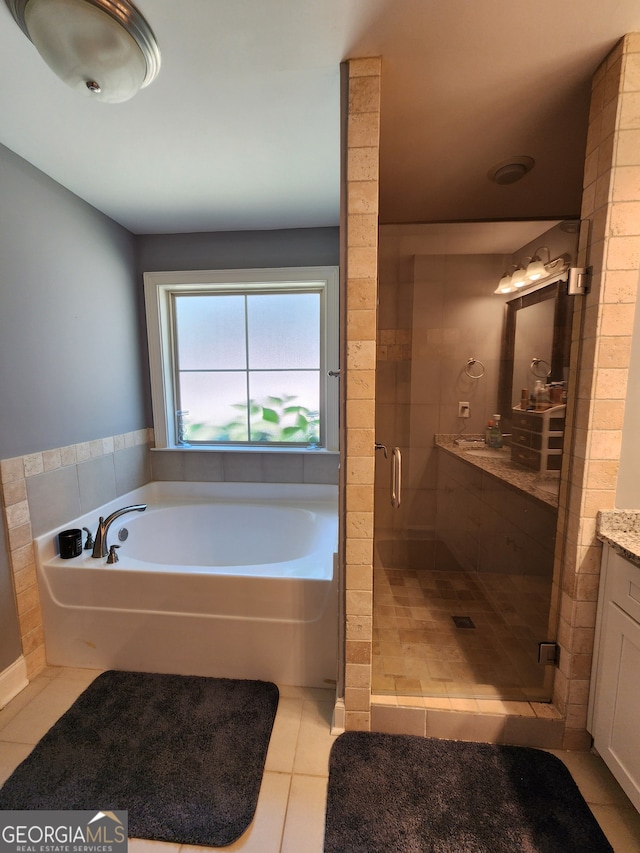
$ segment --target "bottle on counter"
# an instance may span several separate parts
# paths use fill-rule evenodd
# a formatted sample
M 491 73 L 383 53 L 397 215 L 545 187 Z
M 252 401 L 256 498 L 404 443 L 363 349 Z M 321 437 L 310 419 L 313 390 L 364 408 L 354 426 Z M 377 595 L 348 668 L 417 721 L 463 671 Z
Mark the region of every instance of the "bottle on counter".
M 503 444 L 500 421 L 502 417 L 498 414 L 494 414 L 492 424 L 489 430 L 488 439 L 487 443 L 489 447 L 497 449 L 501 448 Z
M 540 411 L 549 408 L 549 391 L 540 378 L 535 383 L 534 392 L 535 408 Z
M 552 405 L 557 405 L 561 404 L 566 401 L 563 398 L 565 391 L 563 383 L 557 382 L 555 383 L 550 383 L 549 390 L 550 401 Z
M 485 444 L 489 447 L 490 435 L 491 431 L 494 426 L 493 420 L 489 419 L 486 426 L 485 431 Z
M 529 393 L 527 388 L 521 390 L 520 409 L 524 411 L 529 408 Z

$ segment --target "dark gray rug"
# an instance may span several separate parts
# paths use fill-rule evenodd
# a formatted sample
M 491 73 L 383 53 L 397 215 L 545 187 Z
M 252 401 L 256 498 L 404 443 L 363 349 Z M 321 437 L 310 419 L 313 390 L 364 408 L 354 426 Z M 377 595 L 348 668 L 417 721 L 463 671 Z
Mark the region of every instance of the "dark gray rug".
M 325 853 L 514 853 L 614 853 L 564 764 L 557 757 L 536 749 L 441 740 L 412 736 L 349 732 L 338 737 L 331 751 L 324 848 Z
M 236 840 L 250 824 L 256 807 L 269 740 L 278 703 L 278 687 L 269 682 L 110 671 L 99 676 L 42 739 L 0 790 L 0 809 L 35 810 L 39 809 L 128 810 L 129 836 L 196 845 L 225 846 Z

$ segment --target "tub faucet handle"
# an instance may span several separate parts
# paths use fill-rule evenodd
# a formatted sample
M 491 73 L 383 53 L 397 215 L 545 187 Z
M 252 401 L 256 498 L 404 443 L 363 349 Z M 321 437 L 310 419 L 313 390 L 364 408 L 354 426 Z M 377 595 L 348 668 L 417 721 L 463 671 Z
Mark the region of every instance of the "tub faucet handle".
M 121 546 L 114 544 L 109 547 L 109 553 L 107 559 L 107 564 L 112 564 L 118 562 L 119 558 L 115 550 Z
M 84 546 L 84 550 L 88 550 L 93 548 L 94 544 L 93 536 L 91 532 L 88 527 L 83 527 L 83 529 L 87 534 L 86 540 Z

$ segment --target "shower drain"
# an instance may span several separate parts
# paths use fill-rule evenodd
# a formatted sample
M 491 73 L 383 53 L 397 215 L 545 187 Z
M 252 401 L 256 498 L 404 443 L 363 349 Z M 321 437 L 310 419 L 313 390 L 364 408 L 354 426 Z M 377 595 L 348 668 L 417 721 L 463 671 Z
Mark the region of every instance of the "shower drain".
M 457 628 L 466 629 L 475 629 L 475 624 L 469 616 L 452 616 L 454 623 Z

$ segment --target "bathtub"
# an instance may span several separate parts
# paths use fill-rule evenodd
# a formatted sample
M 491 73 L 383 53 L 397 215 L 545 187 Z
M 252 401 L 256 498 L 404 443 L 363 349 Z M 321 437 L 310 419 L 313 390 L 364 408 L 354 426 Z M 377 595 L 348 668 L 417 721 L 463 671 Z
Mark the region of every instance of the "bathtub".
M 281 684 L 325 687 L 335 681 L 337 664 L 338 609 L 337 544 L 337 486 L 268 484 L 155 482 L 135 490 L 34 540 L 47 660 L 52 665 L 273 680 Z M 108 564 L 106 558 L 93 559 L 89 550 L 74 559 L 62 559 L 58 554 L 57 533 L 68 527 L 88 527 L 94 534 L 99 518 L 125 506 L 146 503 L 146 512 L 131 512 L 115 520 L 108 531 L 108 545 L 117 544 L 118 563 Z

